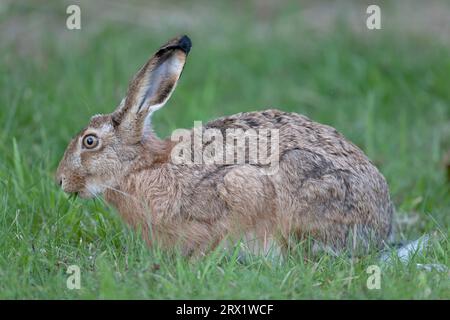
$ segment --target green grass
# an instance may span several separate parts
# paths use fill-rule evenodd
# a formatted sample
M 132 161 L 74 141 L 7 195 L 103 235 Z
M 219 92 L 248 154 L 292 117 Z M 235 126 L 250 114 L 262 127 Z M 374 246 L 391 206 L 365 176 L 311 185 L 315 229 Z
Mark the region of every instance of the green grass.
M 391 298 L 395 299 L 450 298 L 449 273 L 418 271 L 414 263 L 439 263 L 449 266 L 449 234 L 450 190 L 442 160 L 450 145 L 450 48 L 429 35 L 397 32 L 387 21 L 384 30 L 354 32 L 342 20 L 327 31 L 311 28 L 298 13 L 303 7 L 293 4 L 275 7 L 267 17 L 254 8 L 233 3 L 229 8 L 224 5 L 206 6 L 168 5 L 163 12 L 178 12 L 190 17 L 192 21 L 176 23 L 171 20 L 149 18 L 150 25 L 103 19 L 86 5 L 82 31 L 65 30 L 65 5 L 53 3 L 45 6 L 11 5 L 0 11 L 0 22 L 5 26 L 17 22 L 26 26 L 18 36 L 5 37 L 8 28 L 2 28 L 0 78 L 0 298 L 66 299 L 75 298 L 261 298 L 288 299 L 321 298 L 340 299 Z M 70 138 L 86 124 L 91 114 L 111 112 L 123 96 L 130 78 L 160 44 L 179 33 L 188 33 L 193 41 L 193 48 L 180 83 L 170 101 L 153 119 L 157 133 L 164 137 L 177 127 L 191 127 L 194 120 L 207 121 L 217 116 L 272 107 L 304 114 L 315 120 L 335 127 L 365 151 L 387 178 L 397 210 L 399 239 L 415 239 L 424 234 L 433 234 L 435 239 L 428 250 L 414 257 L 409 265 L 397 264 L 382 269 L 381 290 L 368 290 L 366 267 L 378 263 L 376 254 L 360 259 L 321 257 L 313 261 L 305 261 L 300 254 L 294 254 L 278 266 L 260 257 L 241 264 L 233 257 L 216 252 L 195 262 L 147 248 L 138 233 L 128 228 L 113 209 L 100 202 L 69 199 L 53 182 L 54 171 Z M 66 289 L 67 267 L 74 264 L 81 267 L 81 290 Z

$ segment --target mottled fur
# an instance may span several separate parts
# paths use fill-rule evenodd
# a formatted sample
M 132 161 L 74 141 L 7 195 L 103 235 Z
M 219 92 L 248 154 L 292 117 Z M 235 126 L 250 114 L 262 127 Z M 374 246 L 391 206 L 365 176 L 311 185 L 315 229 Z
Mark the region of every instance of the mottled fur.
M 179 244 L 186 255 L 205 253 L 225 240 L 245 238 L 250 246 L 267 253 L 268 247 L 276 243 L 283 248 L 310 236 L 322 246 L 336 251 L 358 247 L 381 246 L 390 234 L 393 209 L 385 179 L 358 147 L 348 141 L 332 127 L 316 123 L 301 115 L 274 110 L 243 113 L 217 119 L 204 125 L 204 129 L 215 128 L 223 132 L 229 128 L 278 129 L 280 141 L 280 160 L 278 172 L 272 175 L 261 174 L 258 164 L 214 165 L 178 165 L 171 162 L 170 153 L 175 143 L 169 139 L 161 140 L 152 132 L 149 121 L 149 114 L 163 105 L 172 92 L 181 73 L 190 45 L 189 39 L 185 36 L 171 41 L 160 49 L 144 66 L 131 82 L 126 98 L 113 114 L 94 116 L 89 124 L 69 145 L 57 171 L 58 180 L 65 192 L 75 192 L 84 197 L 104 195 L 106 201 L 116 207 L 125 221 L 134 226 L 142 228 L 149 244 L 155 243 L 169 249 Z M 82 147 L 82 138 L 91 132 L 100 139 L 99 146 L 91 150 Z

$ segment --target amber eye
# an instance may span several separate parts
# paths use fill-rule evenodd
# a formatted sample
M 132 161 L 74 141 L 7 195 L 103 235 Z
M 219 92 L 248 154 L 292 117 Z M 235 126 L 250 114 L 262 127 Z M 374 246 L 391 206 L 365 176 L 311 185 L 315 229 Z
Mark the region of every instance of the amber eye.
M 88 135 L 83 138 L 83 146 L 89 149 L 95 148 L 98 144 L 99 142 L 98 138 L 94 135 Z

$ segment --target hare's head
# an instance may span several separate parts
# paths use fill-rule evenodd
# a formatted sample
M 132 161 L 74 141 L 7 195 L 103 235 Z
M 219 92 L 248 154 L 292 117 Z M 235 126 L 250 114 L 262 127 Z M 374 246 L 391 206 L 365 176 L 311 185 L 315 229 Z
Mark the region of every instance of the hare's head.
M 78 194 L 82 197 L 92 197 L 116 185 L 118 179 L 132 168 L 137 158 L 143 151 L 144 142 L 151 143 L 148 139 L 152 137 L 150 123 L 151 114 L 162 107 L 170 97 L 182 72 L 188 53 L 191 47 L 191 41 L 186 35 L 172 40 L 160 48 L 138 72 L 130 83 L 126 96 L 114 112 L 110 114 L 93 116 L 86 128 L 82 130 L 70 143 L 58 167 L 56 177 L 57 181 L 65 192 Z

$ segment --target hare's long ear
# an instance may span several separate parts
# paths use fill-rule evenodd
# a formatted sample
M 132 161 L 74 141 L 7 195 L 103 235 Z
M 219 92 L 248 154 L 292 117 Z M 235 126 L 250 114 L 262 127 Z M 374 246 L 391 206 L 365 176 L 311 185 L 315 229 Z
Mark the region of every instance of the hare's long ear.
M 130 83 L 126 97 L 112 116 L 113 123 L 117 126 L 122 137 L 132 143 L 136 143 L 142 139 L 147 122 L 153 112 L 163 107 L 171 95 L 182 72 L 186 59 L 191 47 L 191 40 L 186 36 L 181 36 L 170 41 L 159 49 L 150 59 L 138 72 Z

